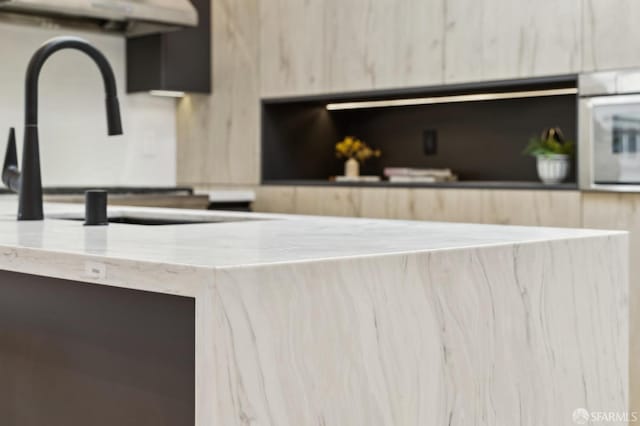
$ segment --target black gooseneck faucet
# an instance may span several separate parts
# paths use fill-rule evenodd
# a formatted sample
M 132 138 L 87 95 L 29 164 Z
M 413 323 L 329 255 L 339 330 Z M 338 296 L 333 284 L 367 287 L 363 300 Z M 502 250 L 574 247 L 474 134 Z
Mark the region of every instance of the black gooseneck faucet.
M 56 37 L 44 43 L 34 54 L 28 66 L 26 75 L 25 100 L 25 123 L 22 167 L 22 171 L 18 171 L 14 129 L 11 128 L 2 175 L 3 183 L 13 191 L 19 193 L 19 201 L 18 220 L 27 221 L 43 220 L 43 205 L 38 132 L 38 83 L 41 70 L 44 64 L 51 55 L 58 51 L 65 49 L 76 49 L 86 54 L 94 60 L 102 75 L 106 93 L 106 105 L 108 132 L 109 136 L 122 134 L 122 127 L 114 73 L 107 59 L 100 51 L 83 39 L 74 37 Z

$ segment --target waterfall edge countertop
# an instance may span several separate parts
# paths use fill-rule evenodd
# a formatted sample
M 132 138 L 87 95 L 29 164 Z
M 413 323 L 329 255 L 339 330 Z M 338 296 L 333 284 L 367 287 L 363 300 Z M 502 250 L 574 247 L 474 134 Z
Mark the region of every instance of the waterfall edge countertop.
M 162 217 L 168 222 L 223 218 L 237 221 L 209 224 L 146 226 L 114 223 L 106 227 L 83 227 L 82 221 L 61 219 L 82 217 L 82 206 L 45 204 L 46 221 L 16 222 L 17 197 L 0 196 L 0 289 L 16 303 L 0 298 L 1 314 L 27 312 L 24 320 L 31 328 L 41 312 L 57 312 L 43 320 L 43 330 L 59 315 L 75 315 L 74 304 L 60 310 L 55 290 L 31 304 L 36 278 L 49 277 L 65 281 L 46 280 L 41 289 L 65 288 L 65 296 L 96 288 L 118 294 L 121 288 L 192 298 L 195 342 L 181 347 L 194 349 L 195 374 L 179 376 L 195 396 L 183 406 L 196 408 L 177 424 L 241 426 L 245 424 L 289 426 L 334 425 L 464 425 L 569 424 L 575 409 L 628 413 L 629 361 L 629 313 L 628 238 L 624 232 L 261 214 L 116 207 L 109 211 L 112 217 L 137 221 Z M 168 418 L 174 405 L 157 402 L 151 411 L 131 406 L 138 426 L 157 424 L 153 411 Z M 123 306 L 107 312 L 109 296 L 99 300 L 101 331 L 113 319 L 121 319 Z M 84 362 L 60 364 L 61 377 L 85 377 Z M 139 300 L 127 306 L 132 317 L 158 318 Z M 9 382 L 25 380 L 40 365 L 27 364 L 14 372 Z M 72 402 L 60 399 L 56 413 L 78 414 Z M 164 401 L 164 391 L 145 391 L 143 401 Z M 0 401 L 0 409 L 19 410 L 20 399 Z M 85 398 L 98 394 L 100 382 L 77 392 Z M 28 400 L 23 409 L 30 416 L 38 414 L 39 404 Z M 61 331 L 56 337 L 92 336 L 92 328 L 83 333 Z M 117 341 L 105 353 L 119 353 L 130 348 Z M 74 354 L 73 347 L 86 348 L 73 342 L 55 353 Z M 31 382 L 28 389 L 40 389 L 45 406 L 51 395 Z M 156 336 L 173 327 L 150 325 Z M 91 322 L 69 320 L 73 331 Z M 13 351 L 0 351 L 0 361 L 11 358 Z M 133 384 L 126 389 L 148 389 L 145 382 Z M 128 394 L 122 404 L 132 404 L 138 394 Z M 107 358 L 133 361 L 139 358 L 111 356 Z M 81 311 L 90 316 L 92 307 L 82 306 Z M 145 364 L 127 366 L 135 373 Z M 148 293 L 134 292 L 147 300 L 153 299 Z M 21 339 L 27 349 L 32 339 Z M 108 411 L 126 412 L 110 405 Z
M 46 204 L 45 221 L 18 222 L 15 217 L 17 201 L 15 195 L 0 196 L 0 245 L 5 251 L 9 249 L 43 251 L 55 256 L 73 255 L 109 259 L 114 262 L 122 260 L 168 265 L 203 268 L 220 268 L 370 256 L 382 256 L 395 254 L 481 247 L 619 235 L 625 232 L 594 230 L 410 221 L 248 213 L 127 207 L 114 207 L 109 209 L 110 216 L 133 215 L 137 217 L 153 217 L 167 214 L 172 218 L 190 220 L 222 219 L 230 222 L 163 226 L 144 226 L 113 223 L 106 227 L 84 227 L 81 220 L 64 220 L 60 217 L 81 219 L 84 213 L 83 206 L 66 204 Z

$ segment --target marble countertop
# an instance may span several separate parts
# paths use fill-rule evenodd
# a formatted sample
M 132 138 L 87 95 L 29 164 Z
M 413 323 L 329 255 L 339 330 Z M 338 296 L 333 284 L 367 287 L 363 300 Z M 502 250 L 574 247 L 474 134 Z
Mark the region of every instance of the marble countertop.
M 485 419 L 475 424 L 519 425 L 534 417 L 537 424 L 556 424 L 578 407 L 627 412 L 629 334 L 628 240 L 625 232 L 362 219 L 120 207 L 111 208 L 110 215 L 189 220 L 200 219 L 237 221 L 210 224 L 155 226 L 112 224 L 107 227 L 84 227 L 81 220 L 83 212 L 83 205 L 45 204 L 46 221 L 16 222 L 17 197 L 0 195 L 0 269 L 9 282 L 16 273 L 63 279 L 59 298 L 93 284 L 194 299 L 195 365 L 195 425 L 245 425 L 250 418 L 252 424 L 294 426 L 318 425 L 469 424 L 469 419 Z M 104 312 L 121 312 L 97 309 L 101 324 L 110 321 Z M 27 284 L 22 302 L 31 303 Z M 152 332 L 162 334 L 162 324 Z M 61 338 L 57 332 L 48 341 Z
M 193 195 L 193 188 L 184 186 L 170 187 L 153 187 L 131 186 L 112 186 L 95 188 L 97 187 L 81 187 L 61 186 L 59 187 L 44 187 L 42 192 L 46 195 L 83 195 L 85 191 L 93 189 L 102 189 L 106 190 L 111 194 L 140 195 L 152 194 L 154 195 L 163 194 L 176 195 L 174 194 L 185 195 Z M 13 194 L 13 192 L 5 188 L 0 188 L 0 194 Z
M 191 219 L 234 219 L 240 221 L 219 223 L 161 226 L 147 226 L 120 224 L 112 224 L 107 227 L 84 227 L 81 221 L 61 220 L 61 216 L 82 217 L 83 207 L 79 205 L 45 204 L 46 220 L 41 222 L 17 222 L 15 216 L 17 201 L 16 196 L 0 196 L 0 256 L 14 256 L 22 250 L 44 251 L 48 254 L 70 254 L 94 258 L 117 259 L 171 265 L 181 265 L 202 268 L 217 268 L 346 258 L 456 249 L 610 235 L 615 232 L 589 230 L 425 222 L 263 214 L 120 207 L 110 208 L 110 215 L 164 216 Z

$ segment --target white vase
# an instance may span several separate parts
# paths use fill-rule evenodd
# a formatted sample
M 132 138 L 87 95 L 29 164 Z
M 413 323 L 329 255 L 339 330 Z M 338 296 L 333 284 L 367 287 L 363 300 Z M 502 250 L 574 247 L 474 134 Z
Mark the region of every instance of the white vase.
M 357 160 L 353 158 L 349 158 L 345 163 L 345 176 L 354 178 L 358 177 L 360 173 L 359 170 L 359 164 Z
M 570 158 L 568 155 L 554 154 L 552 155 L 543 155 L 537 156 L 537 170 L 540 180 L 545 184 L 551 185 L 560 183 L 565 180 L 569 172 L 570 164 Z

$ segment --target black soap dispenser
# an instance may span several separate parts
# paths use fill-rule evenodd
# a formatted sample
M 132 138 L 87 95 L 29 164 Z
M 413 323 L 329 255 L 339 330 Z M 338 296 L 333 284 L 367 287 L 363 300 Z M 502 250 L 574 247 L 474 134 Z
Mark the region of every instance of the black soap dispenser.
M 85 226 L 104 226 L 108 225 L 107 207 L 108 199 L 108 195 L 107 191 L 101 190 L 90 190 L 85 192 Z

